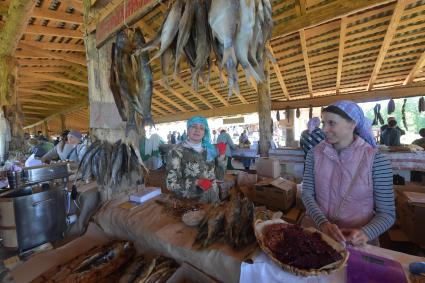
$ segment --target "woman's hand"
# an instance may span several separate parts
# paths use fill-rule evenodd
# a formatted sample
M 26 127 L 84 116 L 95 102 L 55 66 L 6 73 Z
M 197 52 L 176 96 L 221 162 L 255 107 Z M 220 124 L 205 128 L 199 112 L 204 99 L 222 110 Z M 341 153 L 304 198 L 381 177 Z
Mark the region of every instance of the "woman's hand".
M 345 242 L 346 240 L 346 239 L 341 231 L 337 225 L 329 222 L 324 222 L 326 223 L 321 224 L 319 228 L 321 231 L 335 240 L 339 242 Z
M 347 242 L 355 246 L 364 246 L 369 240 L 368 236 L 360 229 L 341 229 L 341 231 L 345 237 Z

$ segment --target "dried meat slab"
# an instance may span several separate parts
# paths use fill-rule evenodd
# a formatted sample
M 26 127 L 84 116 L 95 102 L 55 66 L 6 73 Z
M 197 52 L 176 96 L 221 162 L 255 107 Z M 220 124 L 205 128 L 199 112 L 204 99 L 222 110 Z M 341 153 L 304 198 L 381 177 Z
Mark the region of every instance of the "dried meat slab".
M 310 276 L 324 274 L 328 274 L 343 267 L 348 258 L 348 252 L 343 246 L 324 234 L 312 228 L 303 228 L 289 224 L 280 219 L 275 219 L 266 221 L 258 220 L 255 225 L 255 233 L 259 244 L 263 251 L 271 257 L 274 262 L 275 262 L 285 270 L 294 274 L 304 276 Z

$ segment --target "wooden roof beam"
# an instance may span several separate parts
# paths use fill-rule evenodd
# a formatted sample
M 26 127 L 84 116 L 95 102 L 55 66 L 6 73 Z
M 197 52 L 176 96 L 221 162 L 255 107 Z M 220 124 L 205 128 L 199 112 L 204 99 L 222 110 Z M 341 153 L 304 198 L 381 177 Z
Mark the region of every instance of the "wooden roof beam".
M 51 101 L 44 99 L 42 100 L 34 98 L 18 98 L 19 101 L 24 103 L 26 102 L 43 104 L 56 105 L 60 105 L 62 106 L 67 104 L 67 102 L 61 102 Z
M 65 68 L 59 67 L 27 67 L 23 66 L 25 67 L 19 67 L 19 71 L 21 72 L 40 73 L 60 73 L 69 71 Z
M 189 119 L 194 116 L 197 115 L 205 117 L 211 117 L 226 116 L 238 114 L 253 113 L 257 112 L 258 108 L 258 103 L 253 103 L 251 104 L 242 104 L 231 106 L 217 108 L 205 110 L 189 112 L 185 112 L 180 114 L 174 115 L 169 115 L 155 118 L 155 123 L 162 123 L 180 121 Z
M 166 105 L 162 103 L 161 103 L 154 98 L 152 98 L 152 103 L 159 107 L 160 108 L 161 108 L 172 114 L 174 114 L 177 112 Z
M 27 27 L 27 28 L 24 32 L 25 34 L 42 35 L 50 36 L 65 37 L 69 38 L 82 39 L 83 37 L 83 33 L 78 30 L 72 30 L 60 28 L 41 26 L 35 25 L 31 25 Z
M 388 27 L 378 56 L 373 70 L 366 90 L 371 90 L 377 78 L 392 40 L 395 34 L 406 4 L 404 0 L 398 0 L 396 4 Z
M 35 46 L 29 45 L 24 43 L 20 43 L 19 47 L 23 48 L 23 51 L 31 52 L 31 53 L 48 58 L 52 58 L 59 59 L 72 63 L 75 63 L 86 67 L 87 65 L 86 59 L 85 56 L 81 56 L 72 54 L 61 53 L 55 52 L 51 52 L 47 50 L 42 49 Z
M 64 4 L 66 4 L 70 7 L 71 7 L 76 11 L 82 14 L 84 13 L 83 4 L 83 2 L 79 0 L 63 0 Z
M 275 62 L 271 62 L 272 65 L 275 73 L 278 80 L 284 96 L 287 98 L 285 99 L 290 99 L 290 96 L 287 88 L 282 74 L 280 70 L 280 68 L 277 61 Z M 273 57 L 276 58 L 273 50 L 272 46 L 269 44 L 268 48 Z M 300 0 L 300 2 L 302 1 L 304 0 Z
M 394 2 L 394 0 L 359 0 L 353 1 L 341 0 L 337 0 L 328 5 L 315 9 L 314 13 L 307 13 L 304 15 L 299 16 L 287 21 L 283 21 L 273 26 L 272 38 L 285 37 L 285 36 L 298 31 L 316 26 L 346 16 L 357 13 L 364 10 L 388 3 Z
M 68 93 L 53 92 L 47 91 L 43 91 L 30 89 L 22 88 L 18 87 L 18 93 L 35 94 L 45 95 L 50 96 L 68 98 L 79 98 L 79 96 L 67 94 Z
M 311 74 L 310 70 L 308 53 L 306 39 L 305 32 L 304 30 L 300 30 L 299 32 L 300 36 L 300 40 L 302 49 L 303 56 L 305 69 L 308 86 L 310 97 L 313 97 L 313 89 L 312 85 Z
M 51 115 L 44 119 L 38 122 L 27 126 L 23 128 L 26 129 L 31 128 L 33 127 L 44 123 L 54 118 L 59 115 L 65 115 L 72 112 L 79 110 L 82 108 L 87 107 L 88 103 L 87 102 L 83 102 L 75 105 L 59 112 Z
M 22 105 L 22 106 L 24 109 L 37 110 L 46 110 L 50 111 L 54 110 L 54 108 L 46 107 L 39 106 L 29 105 L 24 105 L 26 104 Z
M 83 18 L 81 15 L 74 13 L 72 14 L 64 12 L 59 11 L 55 11 L 48 9 L 46 5 L 45 7 L 38 8 L 40 7 L 35 7 L 31 16 L 38 18 L 50 20 L 52 21 L 63 22 L 71 24 L 75 24 L 82 25 L 83 23 Z
M 188 105 L 192 107 L 193 109 L 198 110 L 199 110 L 199 107 L 197 106 L 188 99 L 184 97 L 184 96 L 173 89 L 169 86 L 163 81 L 161 81 L 160 84 L 172 94 L 184 102 Z
M 86 52 L 85 47 L 84 45 L 70 44 L 72 43 L 66 44 L 68 43 L 57 43 L 45 42 L 39 41 L 41 42 L 35 41 L 25 40 L 21 40 L 18 45 L 19 48 L 21 44 L 23 44 L 30 45 L 45 50 L 65 51 L 82 52 Z
M 339 42 L 338 61 L 337 73 L 336 84 L 336 92 L 338 95 L 340 86 L 341 81 L 342 69 L 343 65 L 343 61 L 345 42 L 345 38 L 347 23 L 347 17 L 342 17 L 340 23 L 340 37 Z
M 368 102 L 394 98 L 409 97 L 418 96 L 422 96 L 425 85 L 424 83 L 416 83 L 406 86 L 395 87 L 382 89 L 378 89 L 369 91 L 362 91 L 346 93 L 337 95 L 332 95 L 310 98 L 306 96 L 305 99 L 301 99 L 293 100 L 285 102 L 280 102 L 272 101 L 272 110 L 284 109 L 287 107 L 294 109 L 299 108 L 307 108 L 307 105 L 311 105 L 313 107 L 327 106 L 338 100 L 350 100 L 358 102 Z
M 188 84 L 178 75 L 177 74 L 174 78 L 175 81 L 187 91 L 189 92 L 202 102 L 211 109 L 214 108 L 212 104 L 205 98 L 200 94 L 197 92 Z
M 78 86 L 87 88 L 88 87 L 88 83 L 86 82 L 82 82 L 68 79 L 58 76 L 51 75 L 47 74 L 37 73 L 26 73 L 25 75 L 20 78 L 26 78 L 24 77 L 31 78 L 38 78 L 36 79 L 51 81 L 60 82 L 64 83 Z
M 424 51 L 418 60 L 415 65 L 409 73 L 405 80 L 404 79 L 403 85 L 407 85 L 412 83 L 414 79 L 418 74 L 422 68 L 424 65 L 425 67 L 425 53 Z
M 220 95 L 209 83 L 207 84 L 201 80 L 206 88 L 221 102 L 226 106 L 230 106 L 230 102 L 229 104 L 228 100 L 224 99 L 223 96 Z
M 169 103 L 181 111 L 186 112 L 188 111 L 183 107 L 177 103 L 170 99 L 159 91 L 157 89 L 153 88 L 153 93 L 159 97 L 160 98 Z

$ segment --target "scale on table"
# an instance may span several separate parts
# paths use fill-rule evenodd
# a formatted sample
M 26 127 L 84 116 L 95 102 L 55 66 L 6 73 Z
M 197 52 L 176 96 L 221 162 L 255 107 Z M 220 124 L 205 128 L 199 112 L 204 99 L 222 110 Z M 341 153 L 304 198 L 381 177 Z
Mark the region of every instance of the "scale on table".
M 408 283 L 403 268 L 399 262 L 367 253 L 359 250 L 349 248 L 349 257 L 347 265 L 347 283 L 356 283 L 360 282 L 365 283 Z
M 66 227 L 66 204 L 68 177 L 69 176 L 67 163 L 56 163 L 56 164 L 32 167 L 28 167 L 19 172 L 14 172 L 8 176 L 10 186 L 12 190 L 0 196 L 0 202 L 12 204 L 5 207 L 10 207 L 12 218 L 16 227 L 16 231 L 17 245 L 20 252 L 22 252 L 47 242 L 52 242 L 62 238 Z

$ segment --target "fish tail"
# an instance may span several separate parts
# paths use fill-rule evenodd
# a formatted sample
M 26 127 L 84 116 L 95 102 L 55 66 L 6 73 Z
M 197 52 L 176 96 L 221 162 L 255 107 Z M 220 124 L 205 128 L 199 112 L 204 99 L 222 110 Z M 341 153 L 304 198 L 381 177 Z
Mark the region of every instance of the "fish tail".
M 136 50 L 133 54 L 137 56 L 138 55 L 144 52 L 149 51 L 153 49 L 159 44 L 160 44 L 161 40 L 160 34 L 154 38 L 154 39 L 143 45 L 140 48 L 136 49 Z
M 272 54 L 272 53 L 269 46 L 267 46 L 265 47 L 266 55 L 270 61 L 274 64 L 278 63 L 277 62 L 273 55 Z
M 234 46 L 230 46 L 230 47 L 224 49 L 223 54 L 222 62 L 222 66 L 227 63 L 230 58 L 235 65 L 237 61 L 235 51 L 233 47 Z
M 249 64 L 245 67 L 247 68 L 243 68 L 245 73 L 246 78 L 248 85 L 251 85 L 250 79 L 251 75 L 255 80 L 257 83 L 262 82 L 265 80 L 265 76 L 263 72 L 262 73 L 260 69 L 254 69 L 251 64 Z

